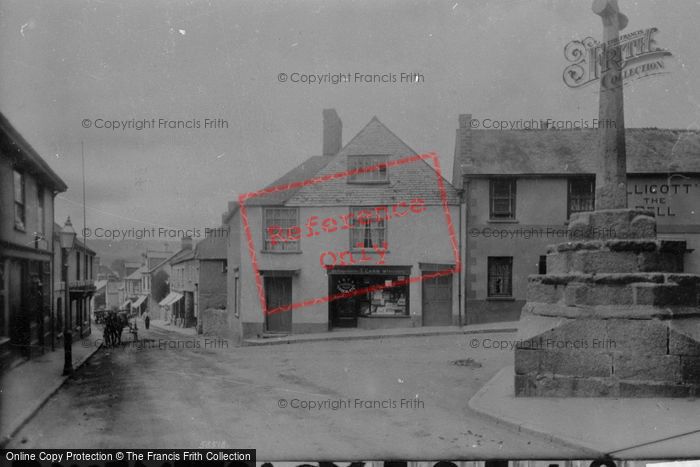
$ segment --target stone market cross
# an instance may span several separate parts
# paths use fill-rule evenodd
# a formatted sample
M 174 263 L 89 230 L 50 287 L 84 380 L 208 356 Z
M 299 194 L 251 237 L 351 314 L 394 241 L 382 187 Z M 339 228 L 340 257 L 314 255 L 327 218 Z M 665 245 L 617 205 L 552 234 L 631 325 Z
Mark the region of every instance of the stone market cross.
M 599 97 L 599 120 L 614 123 L 610 125 L 606 125 L 598 131 L 602 133 L 599 142 L 596 181 L 596 192 L 595 205 L 596 209 L 623 209 L 627 207 L 625 130 L 624 119 L 621 54 L 619 40 L 619 33 L 628 23 L 627 17 L 620 12 L 616 0 L 594 0 L 592 10 L 602 18 L 603 32 L 602 76 Z

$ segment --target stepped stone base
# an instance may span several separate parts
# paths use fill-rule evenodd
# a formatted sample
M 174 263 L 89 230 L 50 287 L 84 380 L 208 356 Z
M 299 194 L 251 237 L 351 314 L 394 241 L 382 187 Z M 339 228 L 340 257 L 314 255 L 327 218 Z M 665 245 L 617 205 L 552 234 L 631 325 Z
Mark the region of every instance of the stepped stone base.
M 548 247 L 547 262 L 548 275 L 529 276 L 527 303 L 522 311 L 515 360 L 515 396 L 534 397 L 693 397 L 700 394 L 700 275 L 683 274 L 683 256 L 686 252 L 686 242 L 656 240 L 654 216 L 644 211 L 630 210 L 609 210 L 582 214 L 573 217 L 570 226 L 572 241 Z M 624 238 L 607 238 L 611 224 L 615 232 L 624 232 Z

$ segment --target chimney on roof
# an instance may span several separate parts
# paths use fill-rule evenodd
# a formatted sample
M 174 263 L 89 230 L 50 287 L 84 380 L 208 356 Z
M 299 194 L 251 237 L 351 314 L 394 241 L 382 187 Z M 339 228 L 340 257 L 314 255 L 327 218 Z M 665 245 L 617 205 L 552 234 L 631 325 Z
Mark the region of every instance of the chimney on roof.
M 459 125 L 457 132 L 457 138 L 453 164 L 453 173 L 452 182 L 456 187 L 461 188 L 462 186 L 462 166 L 472 162 L 471 156 L 472 128 L 472 114 L 460 114 L 458 119 Z
M 472 118 L 472 114 L 459 114 L 459 128 L 458 132 L 459 136 L 460 158 L 463 163 L 468 161 L 465 160 L 470 156 L 470 154 L 472 135 L 471 130 L 472 126 L 471 122 Z
M 342 147 L 342 123 L 335 109 L 323 109 L 323 155 L 330 156 L 334 155 L 339 152 Z
M 192 250 L 193 245 L 193 241 L 191 236 L 183 236 L 181 240 L 181 249 L 184 250 Z

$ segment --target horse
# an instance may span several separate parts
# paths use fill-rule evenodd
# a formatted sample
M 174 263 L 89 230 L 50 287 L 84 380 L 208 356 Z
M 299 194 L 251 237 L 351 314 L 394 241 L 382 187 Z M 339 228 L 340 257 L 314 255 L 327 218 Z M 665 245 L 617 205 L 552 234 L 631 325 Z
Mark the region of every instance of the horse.
M 122 312 L 117 313 L 113 311 L 109 311 L 105 317 L 105 325 L 103 335 L 105 345 L 109 347 L 113 347 L 121 344 L 121 335 L 124 327 L 127 327 L 131 328 L 126 314 Z

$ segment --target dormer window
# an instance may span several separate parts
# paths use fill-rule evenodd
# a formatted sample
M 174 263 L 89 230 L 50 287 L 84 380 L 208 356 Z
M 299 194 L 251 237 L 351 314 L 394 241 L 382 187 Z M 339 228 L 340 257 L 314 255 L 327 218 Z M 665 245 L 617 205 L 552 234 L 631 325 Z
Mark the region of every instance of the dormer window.
M 372 184 L 389 182 L 388 173 L 388 167 L 385 165 L 388 160 L 388 156 L 384 155 L 347 155 L 347 163 L 348 171 L 352 172 L 356 170 L 361 170 L 361 171 L 349 174 L 347 179 L 348 183 L 354 183 L 361 184 L 365 183 Z

